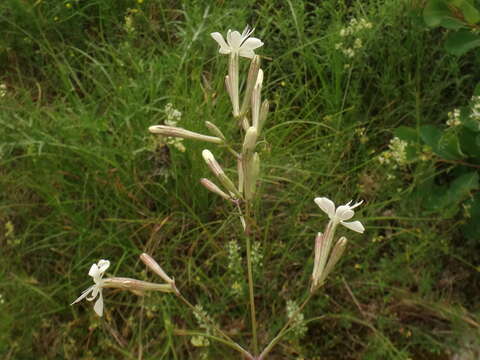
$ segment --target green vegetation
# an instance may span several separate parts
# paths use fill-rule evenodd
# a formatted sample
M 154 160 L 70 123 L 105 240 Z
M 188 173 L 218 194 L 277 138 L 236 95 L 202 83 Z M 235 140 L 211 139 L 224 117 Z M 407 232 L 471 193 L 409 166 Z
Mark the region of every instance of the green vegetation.
M 155 257 L 191 302 L 197 304 L 235 340 L 248 347 L 251 338 L 244 279 L 238 279 L 239 261 L 245 261 L 245 244 L 230 242 L 240 238 L 238 219 L 222 201 L 202 187 L 198 179 L 210 174 L 200 154 L 205 144 L 184 139 L 185 152 L 148 134 L 148 126 L 165 122 L 168 102 L 183 113 L 177 125 L 206 134 L 204 121 L 211 121 L 233 136 L 237 132 L 223 80 L 228 60 L 218 54 L 218 46 L 209 34 L 252 25 L 265 44 L 259 51 L 265 73 L 264 95 L 272 102 L 260 150 L 264 176 L 261 180 L 262 207 L 258 211 L 256 284 L 255 291 L 260 343 L 264 345 L 284 324 L 289 307 L 306 293 L 312 270 L 315 233 L 322 230 L 327 218 L 312 201 L 315 196 L 327 196 L 340 205 L 352 199 L 365 199 L 355 216 L 367 227 L 363 236 L 348 232 L 349 246 L 328 283 L 302 313 L 307 329 L 297 329 L 272 352 L 271 359 L 449 359 L 452 353 L 466 354 L 466 342 L 479 352 L 480 245 L 475 221 L 479 214 L 478 175 L 480 156 L 462 147 L 453 159 L 448 157 L 450 133 L 472 132 L 471 138 L 456 137 L 472 150 L 478 132 L 463 109 L 459 118 L 465 130 L 448 128 L 449 112 L 469 106 L 480 76 L 480 58 L 474 50 L 460 57 L 445 52 L 446 29 L 426 29 L 422 1 L 372 0 L 257 2 L 126 0 L 27 1 L 5 0 L 0 4 L 0 85 L 0 161 L 0 355 L 6 359 L 238 359 L 238 355 L 223 345 L 186 335 L 187 330 L 202 329 L 193 316 L 169 294 L 138 297 L 130 293 L 105 290 L 105 315 L 98 319 L 88 302 L 74 307 L 69 306 L 91 282 L 87 275 L 90 265 L 100 259 L 110 259 L 109 273 L 151 279 L 137 256 L 145 251 Z M 227 168 L 235 169 L 226 152 L 215 154 Z M 362 18 L 372 26 L 358 26 Z

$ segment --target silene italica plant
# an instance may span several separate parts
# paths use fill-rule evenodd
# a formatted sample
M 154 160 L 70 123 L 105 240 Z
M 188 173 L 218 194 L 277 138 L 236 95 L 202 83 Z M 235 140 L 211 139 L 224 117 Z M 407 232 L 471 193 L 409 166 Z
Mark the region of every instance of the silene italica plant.
M 252 240 L 257 221 L 253 208 L 253 203 L 259 196 L 257 184 L 261 171 L 261 160 L 256 148 L 264 128 L 269 110 L 269 100 L 262 100 L 261 96 L 264 74 L 260 66 L 260 58 L 254 51 L 264 44 L 259 38 L 251 37 L 253 30 L 248 27 L 241 33 L 229 30 L 225 39 L 219 32 L 210 34 L 220 47 L 219 52 L 229 57 L 228 73 L 225 77 L 225 84 L 232 106 L 233 117 L 238 122 L 243 138 L 241 149 L 235 149 L 233 144 L 214 123 L 206 121 L 205 125 L 211 134 L 206 136 L 177 126 L 181 114 L 168 104 L 165 110 L 168 118 L 164 125 L 150 126 L 149 131 L 164 138 L 169 143 L 179 147 L 182 139 L 195 139 L 225 148 L 233 156 L 237 165 L 236 182 L 225 172 L 211 150 L 203 149 L 202 155 L 215 180 L 204 178 L 199 180 L 205 188 L 223 198 L 238 213 L 240 234 L 246 251 L 246 271 L 241 272 L 238 268 L 242 264 L 239 245 L 237 241 L 230 242 L 227 247 L 230 259 L 229 270 L 237 277 L 246 273 L 246 292 L 241 291 L 243 282 L 239 281 L 232 289 L 239 297 L 243 294 L 248 297 L 252 338 L 252 349 L 241 345 L 220 328 L 200 305 L 194 305 L 182 295 L 181 288 L 161 267 L 150 255 L 144 253 L 139 257 L 147 267 L 162 279 L 163 283 L 150 282 L 120 277 L 103 277 L 110 264 L 109 260 L 102 260 L 91 266 L 89 274 L 93 279 L 94 285 L 85 290 L 72 304 L 82 300 L 95 301 L 94 310 L 99 316 L 103 315 L 104 304 L 103 297 L 103 288 L 114 288 L 128 290 L 138 294 L 155 291 L 172 294 L 192 311 L 203 333 L 198 333 L 192 342 L 206 344 L 212 341 L 217 341 L 241 353 L 244 358 L 252 360 L 264 360 L 279 341 L 290 331 L 300 338 L 308 331 L 301 311 L 324 284 L 327 278 L 344 253 L 347 243 L 347 237 L 335 238 L 336 228 L 340 225 L 359 233 L 364 233 L 364 227 L 360 221 L 349 221 L 354 215 L 354 209 L 361 205 L 363 201 L 337 206 L 328 197 L 318 197 L 313 200 L 329 219 L 324 231 L 317 233 L 314 244 L 314 264 L 310 283 L 307 289 L 307 295 L 303 301 L 290 299 L 286 305 L 287 311 L 286 323 L 268 343 L 261 347 L 258 341 L 258 328 L 255 304 L 254 287 L 255 274 L 263 266 L 261 248 Z M 239 63 L 241 58 L 247 58 L 250 62 L 242 99 L 240 93 Z

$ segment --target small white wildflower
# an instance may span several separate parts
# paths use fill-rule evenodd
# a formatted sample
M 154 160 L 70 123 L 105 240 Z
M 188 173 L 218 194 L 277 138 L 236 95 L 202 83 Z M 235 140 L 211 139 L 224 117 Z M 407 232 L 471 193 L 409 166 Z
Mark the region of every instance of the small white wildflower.
M 448 112 L 448 120 L 446 121 L 446 125 L 450 127 L 456 127 L 460 125 L 461 125 L 460 116 L 460 111 L 461 110 L 457 109 L 452 110 L 454 111 Z
M 261 244 L 259 241 L 255 241 L 253 244 L 251 251 L 251 260 L 254 271 L 255 272 L 259 272 L 263 266 L 263 254 L 261 246 Z
M 97 300 L 94 305 L 94 310 L 99 316 L 103 316 L 103 298 L 102 293 L 103 281 L 102 277 L 110 265 L 110 261 L 101 259 L 97 264 L 93 264 L 90 269 L 88 275 L 92 277 L 95 284 L 85 290 L 80 297 L 77 298 L 71 305 L 77 303 L 85 298 L 89 301 L 91 301 L 97 298 Z M 90 298 L 87 296 L 91 294 Z
M 197 304 L 195 307 L 194 316 L 196 320 L 199 327 L 205 330 L 206 333 L 210 335 L 215 331 L 212 325 L 214 322 L 210 315 L 206 312 L 201 304 Z M 210 342 L 209 342 L 208 338 L 201 336 L 196 336 L 191 339 L 192 344 L 195 346 L 203 346 L 201 347 L 209 346 Z
M 346 48 L 341 51 L 345 54 L 344 55 L 350 58 L 353 58 L 355 55 L 355 51 L 351 48 Z
M 293 337 L 298 339 L 303 337 L 306 333 L 309 330 L 304 322 L 304 315 L 300 312 L 298 312 L 299 308 L 298 304 L 292 300 L 287 300 L 286 307 L 287 317 L 292 320 L 292 331 Z
M 407 158 L 406 149 L 408 145 L 407 141 L 402 140 L 397 137 L 394 137 L 390 142 L 389 147 L 391 155 L 391 156 L 396 163 L 400 165 L 405 165 L 407 162 Z
M 363 43 L 361 39 L 359 38 L 357 38 L 354 42 L 354 48 L 357 49 L 361 49 L 363 47 Z
M 241 34 L 237 31 L 228 30 L 226 38 L 226 42 L 222 35 L 218 32 L 211 33 L 212 38 L 218 43 L 220 47 L 219 52 L 222 54 L 237 54 L 240 56 L 248 58 L 253 58 L 255 54 L 254 50 L 260 47 L 264 44 L 260 39 L 254 37 L 250 37 L 254 30 L 255 29 L 251 29 L 247 26 Z
M 0 98 L 6 96 L 7 92 L 7 88 L 6 84 L 2 83 L 0 85 Z
M 167 118 L 165 122 L 165 125 L 172 126 L 176 126 L 179 120 L 180 122 L 183 113 L 176 109 L 175 109 L 171 103 L 167 103 L 164 109 L 165 115 L 166 113 Z
M 185 152 L 186 150 L 186 148 L 183 143 L 183 139 L 181 138 L 171 137 L 167 137 L 166 143 L 173 146 L 178 150 L 181 152 Z
M 2 294 L 0 294 L 0 305 L 2 305 L 6 302 L 5 301 Z
M 480 121 L 480 96 L 472 96 L 471 100 L 472 102 L 471 110 L 471 114 L 470 117 L 474 120 Z
M 347 222 L 345 221 L 351 219 L 354 215 L 353 209 L 357 207 L 363 203 L 363 200 L 352 205 L 351 206 L 352 201 L 349 202 L 336 208 L 334 202 L 329 199 L 325 197 L 318 197 L 314 199 L 315 203 L 319 206 L 321 210 L 327 214 L 332 222 L 334 227 L 338 224 L 340 224 L 354 231 L 359 233 L 363 233 L 365 229 L 364 228 L 360 221 Z
M 243 274 L 241 253 L 241 248 L 236 240 L 232 240 L 227 243 L 228 261 L 228 268 L 230 277 L 233 279 L 233 283 L 231 287 L 231 290 L 234 295 L 239 296 L 243 293 L 243 289 L 241 281 Z

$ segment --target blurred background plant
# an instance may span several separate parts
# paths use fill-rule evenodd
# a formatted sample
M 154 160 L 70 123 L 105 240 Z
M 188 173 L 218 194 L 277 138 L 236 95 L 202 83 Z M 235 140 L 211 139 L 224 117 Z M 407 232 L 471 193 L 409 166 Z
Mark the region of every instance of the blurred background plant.
M 180 123 L 186 128 L 200 132 L 206 119 L 235 134 L 227 98 L 218 96 L 224 85 L 218 74 L 224 71 L 227 60 L 215 57 L 216 45 L 209 37 L 210 32 L 254 24 L 258 38 L 268 38 L 268 52 L 262 53 L 266 77 L 264 87 L 271 100 L 271 114 L 262 149 L 264 167 L 262 224 L 256 240 L 260 245 L 263 266 L 256 296 L 259 322 L 270 321 L 271 335 L 260 329 L 260 342 L 269 338 L 284 324 L 288 299 L 295 299 L 312 272 L 312 236 L 325 219 L 311 199 L 323 194 L 342 202 L 359 197 L 368 203 L 361 215 L 368 226 L 364 236 L 352 239 L 337 274 L 303 314 L 307 329 L 301 341 L 294 339 L 275 349 L 272 358 L 295 359 L 447 359 L 476 351 L 470 336 L 479 332 L 479 237 L 465 235 L 477 212 L 474 202 L 478 197 L 475 145 L 477 131 L 469 125 L 480 71 L 478 54 L 472 50 L 459 57 L 444 51 L 446 32 L 442 27 L 426 30 L 424 1 L 399 2 L 395 0 L 305 2 L 292 0 L 282 3 L 263 1 L 119 1 L 81 0 L 77 2 L 4 0 L 0 4 L 0 96 L 0 259 L 3 265 L 0 269 L 0 353 L 5 359 L 40 358 L 88 359 L 97 358 L 192 359 L 207 355 L 181 331 L 199 326 L 175 301 L 156 294 L 142 298 L 110 292 L 103 321 L 98 320 L 88 306 L 68 307 L 88 281 L 85 276 L 92 261 L 109 255 L 112 275 L 121 267 L 124 276 L 140 273 L 139 254 L 147 250 L 193 294 L 204 294 L 197 300 L 231 336 L 249 338 L 245 305 L 232 301 L 232 281 L 228 244 L 238 220 L 224 210 L 221 200 L 205 191 L 191 173 L 208 174 L 200 155 L 202 144 L 185 139 L 183 153 L 170 144 L 159 144 L 145 131 L 151 124 L 165 122 L 167 103 L 182 113 Z M 353 18 L 373 24 L 363 32 L 360 56 L 348 69 L 345 54 L 334 47 Z M 212 358 L 237 358 L 228 348 L 209 346 L 207 354 Z M 379 161 L 385 151 L 392 153 L 390 165 Z

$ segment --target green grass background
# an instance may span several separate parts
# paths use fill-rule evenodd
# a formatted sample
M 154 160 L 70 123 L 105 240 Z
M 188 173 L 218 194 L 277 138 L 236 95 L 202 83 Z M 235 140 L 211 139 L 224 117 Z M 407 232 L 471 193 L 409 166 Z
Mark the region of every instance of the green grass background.
M 239 225 L 232 209 L 200 185 L 198 179 L 210 174 L 201 157 L 202 148 L 211 148 L 226 167 L 235 168 L 228 153 L 187 139 L 185 153 L 158 147 L 146 128 L 164 121 L 164 105 L 170 102 L 183 113 L 182 127 L 205 133 L 204 120 L 217 124 L 231 138 L 240 139 L 223 84 L 228 60 L 219 54 L 210 32 L 256 26 L 255 35 L 263 40 L 264 95 L 272 101 L 260 151 L 262 162 L 261 197 L 258 202 L 256 238 L 261 244 L 265 258 L 255 286 L 260 343 L 265 345 L 285 322 L 285 302 L 305 295 L 313 264 L 312 255 L 315 233 L 323 229 L 327 219 L 313 202 L 315 196 L 327 196 L 339 204 L 354 199 L 366 200 L 355 216 L 367 226 L 363 236 L 340 230 L 350 239 L 348 250 L 328 283 L 303 312 L 309 329 L 304 339 L 286 338 L 272 354 L 270 359 L 448 359 L 469 336 L 479 336 L 479 242 L 462 237 L 463 214 L 451 219 L 425 211 L 414 189 L 432 175 L 448 173 L 448 166 L 430 161 L 392 173 L 375 159 L 387 146 L 396 126 L 445 123 L 448 111 L 469 99 L 480 73 L 478 54 L 474 52 L 457 59 L 443 50 L 444 32 L 426 30 L 421 19 L 422 1 L 375 0 L 273 1 L 197 1 L 121 0 L 35 1 L 5 0 L 0 5 L 0 80 L 7 85 L 7 94 L 0 99 L 0 247 L 0 354 L 6 359 L 234 359 L 239 357 L 220 344 L 196 349 L 180 331 L 199 328 L 193 316 L 170 295 L 153 295 L 142 298 L 125 292 L 104 291 L 106 313 L 103 319 L 96 318 L 90 303 L 68 306 L 90 283 L 87 273 L 90 265 L 103 257 L 113 262 L 108 273 L 153 280 L 137 257 L 145 250 L 155 257 L 192 302 L 201 303 L 211 316 L 241 344 L 251 347 L 247 298 L 234 298 L 228 291 L 233 281 L 228 272 L 227 242 L 240 236 Z M 352 17 L 368 19 L 374 26 L 363 37 L 365 49 L 354 58 L 351 69 L 345 69 L 346 58 L 334 47 L 341 39 L 339 32 Z M 133 14 L 135 32 L 129 34 L 123 26 L 130 9 L 138 9 Z M 359 129 L 364 127 L 366 139 L 360 140 Z

